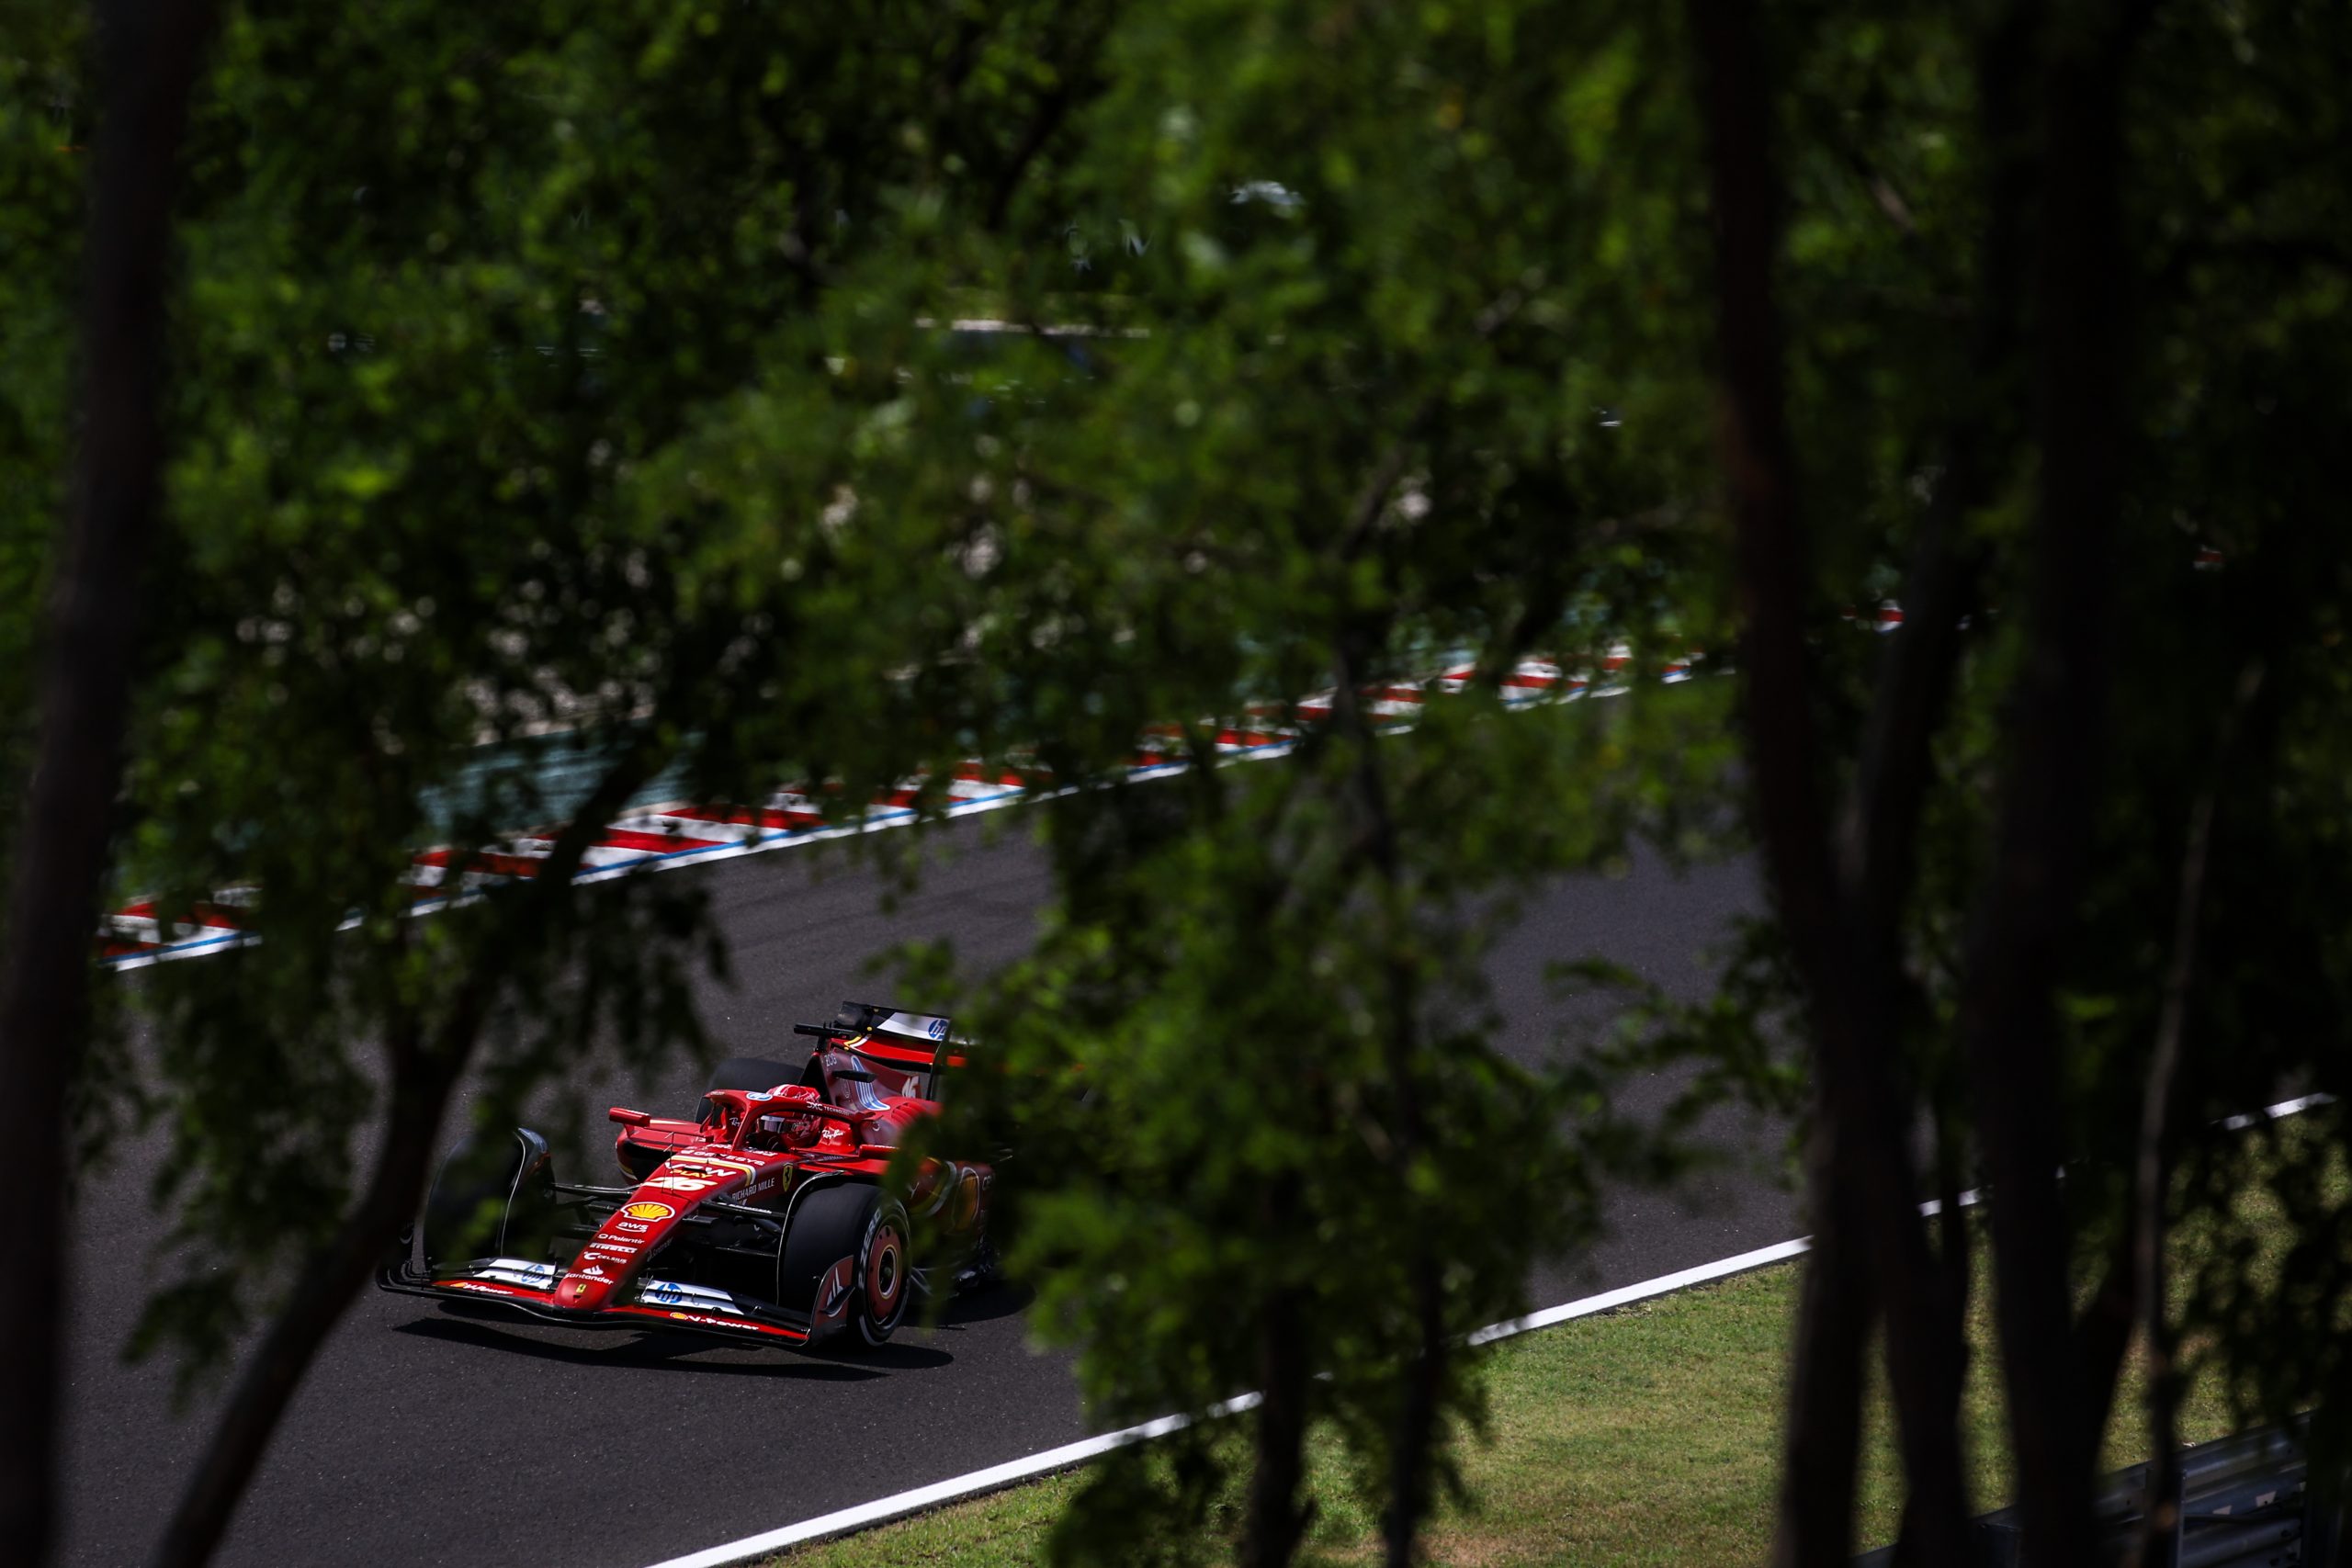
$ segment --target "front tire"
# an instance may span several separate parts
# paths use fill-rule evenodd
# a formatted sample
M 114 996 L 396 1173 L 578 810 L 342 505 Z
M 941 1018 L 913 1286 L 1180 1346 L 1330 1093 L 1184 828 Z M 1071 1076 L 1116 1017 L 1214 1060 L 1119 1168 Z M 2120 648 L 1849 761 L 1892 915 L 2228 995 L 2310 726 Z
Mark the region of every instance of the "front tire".
M 903 1204 L 867 1182 L 835 1182 L 806 1191 L 794 1207 L 778 1253 L 778 1303 L 810 1314 L 816 1333 L 852 1329 L 866 1346 L 882 1346 L 904 1321 L 918 1287 L 910 1255 L 910 1226 Z

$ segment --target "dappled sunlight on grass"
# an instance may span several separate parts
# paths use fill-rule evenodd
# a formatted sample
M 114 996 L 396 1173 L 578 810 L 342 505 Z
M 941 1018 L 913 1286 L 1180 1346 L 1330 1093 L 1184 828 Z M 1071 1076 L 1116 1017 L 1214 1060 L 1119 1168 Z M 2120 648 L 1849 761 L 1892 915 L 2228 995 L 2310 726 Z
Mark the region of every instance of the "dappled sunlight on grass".
M 1762 1562 L 1770 1548 L 1786 1354 L 1797 1300 L 1798 1265 L 1783 1265 L 1507 1341 L 1489 1352 L 1490 1438 L 1466 1441 L 1463 1465 L 1471 1500 L 1444 1507 L 1427 1534 L 1428 1560 L 1451 1568 L 1519 1568 L 1570 1562 L 1596 1565 L 1744 1564 Z M 791 1568 L 870 1568 L 934 1562 L 997 1568 L 1040 1563 L 1052 1523 L 1083 1475 L 1067 1474 L 774 1560 Z M 1972 1364 L 1963 1416 L 1973 1508 L 1985 1512 L 2006 1503 L 2010 1486 L 1990 1299 L 1982 1258 L 1969 1326 Z M 1336 1565 L 1378 1561 L 1377 1519 L 1349 1489 L 1336 1442 L 1327 1432 L 1314 1445 L 1318 1517 L 1301 1561 Z M 1883 1375 L 1870 1395 L 1856 1535 L 1858 1551 L 1891 1540 L 1899 1522 L 1901 1492 Z M 2134 1348 L 2118 1389 L 2102 1466 L 2116 1470 L 2144 1457 L 2142 1360 Z M 2180 1416 L 2184 1441 L 2209 1441 L 2238 1427 L 2211 1371 L 2189 1387 Z M 2196 1234 L 2181 1238 L 2175 1276 L 2185 1275 L 2206 1244 Z M 2289 1240 L 2282 1227 L 2269 1226 L 2264 1256 L 2274 1260 Z M 2258 1194 L 2241 1200 L 2258 1219 L 2272 1213 Z

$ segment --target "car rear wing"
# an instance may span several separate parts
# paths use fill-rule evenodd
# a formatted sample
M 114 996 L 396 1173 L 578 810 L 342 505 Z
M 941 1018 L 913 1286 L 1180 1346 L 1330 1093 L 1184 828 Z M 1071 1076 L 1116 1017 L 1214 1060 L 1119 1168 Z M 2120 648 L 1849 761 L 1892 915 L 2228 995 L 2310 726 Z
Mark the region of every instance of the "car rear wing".
M 950 1019 L 878 1004 L 844 1002 L 831 1025 L 796 1024 L 794 1032 L 841 1043 L 855 1056 L 904 1080 L 906 1090 L 928 1099 L 937 1099 L 938 1077 L 944 1069 L 966 1066 L 963 1051 L 970 1043 L 954 1034 Z
M 831 1025 L 795 1024 L 795 1033 L 822 1037 L 845 1038 L 865 1034 L 884 1034 L 927 1048 L 946 1044 L 965 1047 L 971 1043 L 953 1034 L 952 1020 L 892 1006 L 844 1001 Z

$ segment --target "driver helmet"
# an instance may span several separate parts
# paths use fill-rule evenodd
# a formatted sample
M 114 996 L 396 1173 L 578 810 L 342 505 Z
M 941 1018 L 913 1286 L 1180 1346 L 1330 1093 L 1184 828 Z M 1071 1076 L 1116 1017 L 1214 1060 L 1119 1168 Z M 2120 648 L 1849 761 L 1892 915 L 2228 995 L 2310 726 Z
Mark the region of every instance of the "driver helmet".
M 815 1141 L 820 1130 L 819 1118 L 796 1107 L 816 1102 L 820 1097 L 807 1086 L 780 1086 L 771 1096 L 775 1104 L 763 1108 L 756 1122 L 755 1131 L 761 1143 L 775 1147 L 806 1146 Z

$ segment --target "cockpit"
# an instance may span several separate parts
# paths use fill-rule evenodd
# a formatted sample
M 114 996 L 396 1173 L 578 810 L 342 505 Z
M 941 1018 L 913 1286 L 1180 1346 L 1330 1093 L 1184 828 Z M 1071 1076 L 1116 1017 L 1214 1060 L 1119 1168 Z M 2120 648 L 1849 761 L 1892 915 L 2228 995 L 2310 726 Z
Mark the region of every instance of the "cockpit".
M 826 1120 L 816 1108 L 826 1103 L 823 1096 L 813 1088 L 786 1084 L 771 1090 L 713 1090 L 706 1097 L 709 1107 L 704 1124 L 711 1140 L 754 1150 L 783 1151 L 814 1145 L 822 1135 Z

